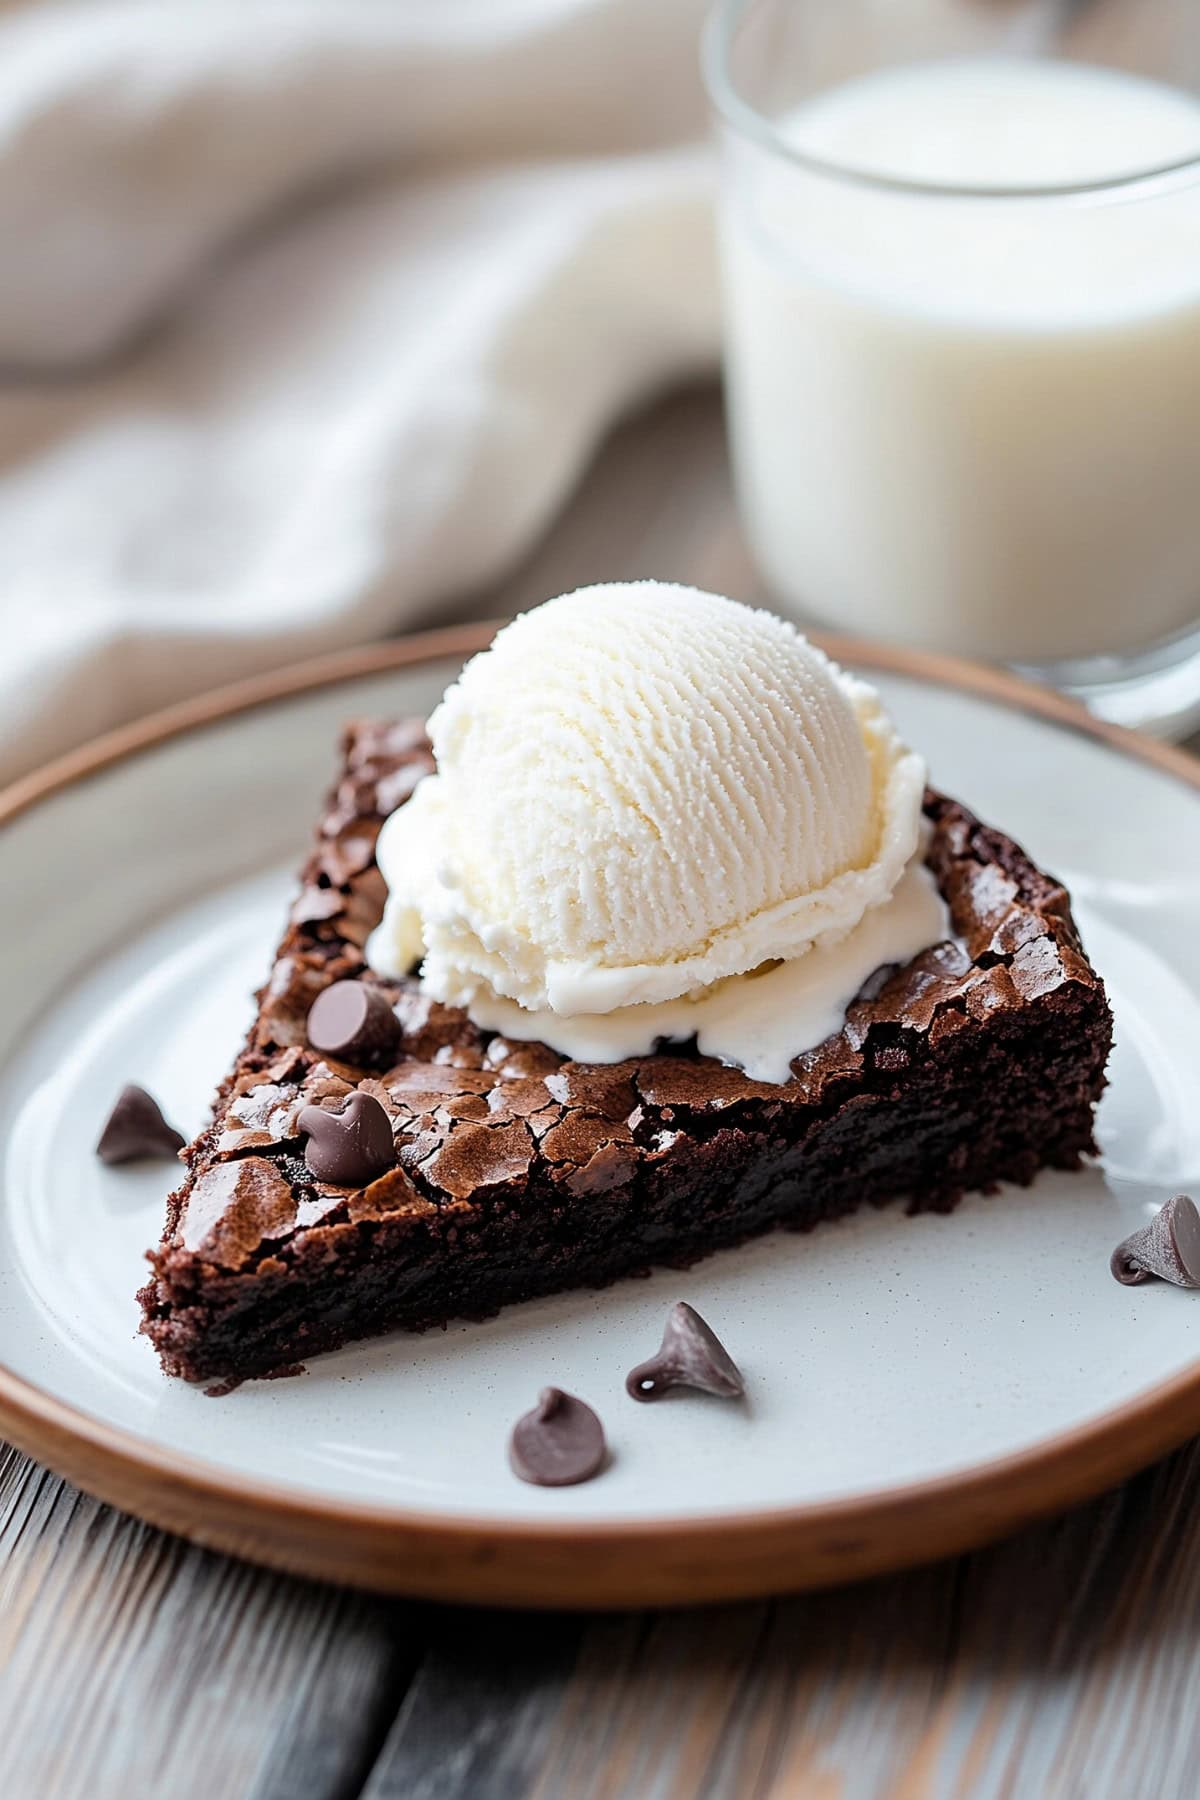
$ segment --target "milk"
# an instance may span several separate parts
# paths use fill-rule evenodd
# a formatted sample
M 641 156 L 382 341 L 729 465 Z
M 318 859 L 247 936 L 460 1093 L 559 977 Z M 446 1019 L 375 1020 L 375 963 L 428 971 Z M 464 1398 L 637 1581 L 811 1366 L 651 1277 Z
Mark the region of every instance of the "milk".
M 914 195 L 800 166 L 772 150 L 735 138 L 723 220 L 728 392 L 736 471 L 747 532 L 776 599 L 835 627 L 964 653 L 1030 662 L 1127 651 L 1184 630 L 1200 618 L 1200 180 L 1195 169 L 1091 195 L 1019 197 Z M 978 189 L 1105 182 L 1200 155 L 1200 103 L 1179 92 L 1118 72 L 1065 63 L 995 59 L 914 66 L 872 75 L 815 99 L 783 120 L 780 134 L 801 153 L 867 174 Z

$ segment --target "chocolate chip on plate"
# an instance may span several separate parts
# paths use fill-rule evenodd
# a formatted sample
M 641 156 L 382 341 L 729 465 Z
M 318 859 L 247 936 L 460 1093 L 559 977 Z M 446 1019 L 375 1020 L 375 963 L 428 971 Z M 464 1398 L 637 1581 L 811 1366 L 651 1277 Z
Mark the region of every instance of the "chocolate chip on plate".
M 331 984 L 318 995 L 307 1016 L 306 1033 L 309 1044 L 320 1053 L 361 1065 L 393 1049 L 400 1039 L 401 1028 L 386 994 L 373 985 L 357 980 L 343 980 Z
M 142 1087 L 130 1083 L 124 1087 L 113 1106 L 96 1145 L 96 1154 L 105 1164 L 114 1165 L 137 1159 L 173 1157 L 185 1144 L 185 1138 L 166 1121 L 155 1098 Z
M 1189 1196 L 1180 1193 L 1169 1200 L 1149 1223 L 1125 1239 L 1113 1253 L 1110 1264 L 1114 1277 L 1123 1284 L 1134 1285 L 1156 1276 L 1175 1285 L 1187 1288 L 1200 1288 L 1200 1211 Z
M 668 1315 L 660 1349 L 655 1356 L 632 1369 L 626 1379 L 626 1392 L 639 1401 L 653 1401 L 673 1387 L 687 1387 L 722 1397 L 739 1398 L 745 1393 L 745 1385 L 741 1372 L 708 1324 L 690 1305 L 682 1301 L 675 1304 Z
M 606 1458 L 606 1443 L 601 1420 L 585 1402 L 553 1386 L 542 1389 L 536 1408 L 521 1417 L 512 1431 L 509 1448 L 510 1464 L 519 1478 L 534 1485 L 549 1486 L 573 1485 L 588 1480 L 599 1472 Z
M 365 1185 L 395 1165 L 397 1159 L 391 1123 L 384 1106 L 372 1096 L 356 1091 L 337 1109 L 310 1104 L 299 1113 L 298 1128 L 306 1136 L 305 1161 L 313 1175 L 336 1186 L 357 1187 Z

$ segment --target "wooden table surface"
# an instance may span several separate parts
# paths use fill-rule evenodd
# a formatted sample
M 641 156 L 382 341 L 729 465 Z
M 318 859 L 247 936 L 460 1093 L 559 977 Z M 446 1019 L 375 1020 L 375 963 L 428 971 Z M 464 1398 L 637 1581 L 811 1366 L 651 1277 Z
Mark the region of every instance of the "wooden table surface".
M 260 1571 L 170 1538 L 87 1498 L 13 1451 L 0 1449 L 0 1800 L 496 1800 L 700 1800 L 994 1800 L 1170 1799 L 1200 1793 L 1200 1448 L 1192 1446 L 1092 1504 L 984 1552 L 852 1589 L 700 1612 L 583 1618 L 442 1610 L 343 1592 Z M 749 598 L 755 587 L 734 517 L 715 395 L 703 391 L 668 400 L 615 434 L 550 536 L 514 577 L 462 610 L 498 614 L 586 581 L 645 575 L 695 581 Z

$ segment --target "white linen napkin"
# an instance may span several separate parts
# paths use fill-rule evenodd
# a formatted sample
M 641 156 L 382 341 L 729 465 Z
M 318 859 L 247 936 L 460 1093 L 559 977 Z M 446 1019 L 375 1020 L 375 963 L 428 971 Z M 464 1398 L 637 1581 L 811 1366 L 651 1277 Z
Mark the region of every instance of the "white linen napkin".
M 714 361 L 716 306 L 697 39 L 705 0 L 336 0 L 159 4 L 43 6 L 6 11 L 0 21 L 0 652 L 0 778 L 7 779 L 100 730 L 219 681 L 436 618 L 440 604 L 516 560 L 561 502 L 602 430 L 639 397 Z

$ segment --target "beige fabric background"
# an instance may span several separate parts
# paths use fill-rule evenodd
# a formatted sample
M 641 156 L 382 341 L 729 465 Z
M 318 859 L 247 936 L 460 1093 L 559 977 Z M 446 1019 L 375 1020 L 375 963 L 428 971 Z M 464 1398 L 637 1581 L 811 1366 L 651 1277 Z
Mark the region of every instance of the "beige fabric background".
M 11 777 L 104 728 L 224 679 L 435 618 L 447 598 L 502 572 L 547 522 L 610 420 L 648 392 L 715 362 L 716 316 L 704 106 L 696 53 L 704 0 L 323 0 L 314 4 L 164 4 L 12 7 L 0 16 L 0 640 L 0 778 Z

